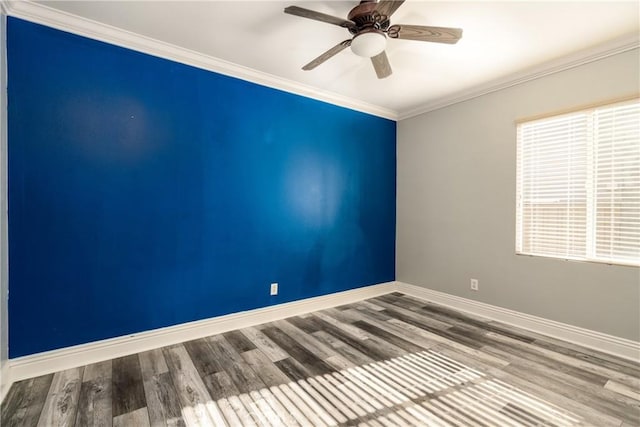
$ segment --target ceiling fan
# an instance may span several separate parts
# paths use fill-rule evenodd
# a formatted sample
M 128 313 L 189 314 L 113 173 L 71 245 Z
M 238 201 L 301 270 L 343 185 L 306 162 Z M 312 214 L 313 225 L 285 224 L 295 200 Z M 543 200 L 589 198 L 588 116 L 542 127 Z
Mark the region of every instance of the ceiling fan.
M 394 39 L 402 39 L 453 44 L 457 43 L 462 35 L 462 29 L 453 28 L 398 24 L 390 26 L 390 17 L 404 2 L 404 0 L 362 0 L 359 5 L 353 8 L 345 19 L 333 16 L 296 6 L 289 6 L 284 9 L 285 13 L 328 23 L 347 28 L 353 37 L 344 41 L 333 47 L 302 67 L 303 70 L 312 70 L 349 46 L 356 55 L 370 58 L 378 78 L 381 79 L 389 76 L 393 73 L 385 51 L 387 37 Z

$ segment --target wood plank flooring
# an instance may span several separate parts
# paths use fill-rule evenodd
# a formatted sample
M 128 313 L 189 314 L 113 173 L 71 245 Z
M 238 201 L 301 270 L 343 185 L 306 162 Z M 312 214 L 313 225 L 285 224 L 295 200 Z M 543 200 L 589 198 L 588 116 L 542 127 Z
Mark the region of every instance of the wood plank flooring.
M 395 292 L 365 301 L 179 344 L 14 383 L 1 407 L 1 426 L 348 426 L 354 425 L 373 426 L 640 426 L 640 364 L 499 323 L 481 319 Z

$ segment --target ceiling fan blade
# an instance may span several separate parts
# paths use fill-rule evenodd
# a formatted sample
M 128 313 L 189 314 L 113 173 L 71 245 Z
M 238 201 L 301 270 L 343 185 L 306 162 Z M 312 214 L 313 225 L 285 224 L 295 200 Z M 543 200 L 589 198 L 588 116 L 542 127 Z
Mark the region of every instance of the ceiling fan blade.
M 454 44 L 458 42 L 462 36 L 462 29 L 455 28 L 439 27 L 412 25 L 393 25 L 387 29 L 388 37 L 392 38 L 412 40 L 443 43 Z
M 389 17 L 403 4 L 405 0 L 381 0 L 376 4 L 376 9 L 380 14 L 385 15 Z
M 371 58 L 372 63 L 378 78 L 381 79 L 385 78 L 391 75 L 392 73 L 391 67 L 386 54 L 384 50 L 383 52 Z
M 312 70 L 332 57 L 346 48 L 351 45 L 351 39 L 349 39 L 344 41 L 333 47 L 316 58 L 301 68 L 306 71 Z
M 306 18 L 328 23 L 336 25 L 347 28 L 355 27 L 355 23 L 351 21 L 342 18 L 336 17 L 319 12 L 303 8 L 296 6 L 289 6 L 284 9 L 285 13 Z

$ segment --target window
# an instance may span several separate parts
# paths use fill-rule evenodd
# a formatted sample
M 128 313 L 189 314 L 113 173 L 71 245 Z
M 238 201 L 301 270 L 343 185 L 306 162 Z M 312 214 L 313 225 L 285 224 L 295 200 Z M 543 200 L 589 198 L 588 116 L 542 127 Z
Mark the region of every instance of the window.
M 516 253 L 523 254 L 631 265 L 640 265 L 640 101 L 634 100 L 521 123 L 517 127 L 517 208 Z

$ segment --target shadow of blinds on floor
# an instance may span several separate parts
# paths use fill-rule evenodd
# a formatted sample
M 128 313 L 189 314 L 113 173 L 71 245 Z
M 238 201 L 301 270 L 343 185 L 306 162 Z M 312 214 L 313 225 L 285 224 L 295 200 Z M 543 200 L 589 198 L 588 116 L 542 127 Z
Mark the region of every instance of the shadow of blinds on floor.
M 421 425 L 436 426 L 479 425 L 521 426 L 542 425 L 571 426 L 585 425 L 582 418 L 491 376 L 469 367 L 436 351 L 428 350 L 297 381 L 226 397 L 192 406 L 183 406 L 182 413 L 186 425 L 240 425 L 247 426 L 262 425 L 307 426 L 372 425 Z

